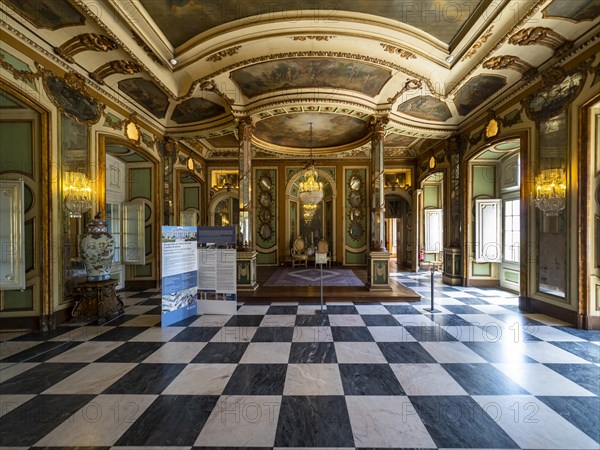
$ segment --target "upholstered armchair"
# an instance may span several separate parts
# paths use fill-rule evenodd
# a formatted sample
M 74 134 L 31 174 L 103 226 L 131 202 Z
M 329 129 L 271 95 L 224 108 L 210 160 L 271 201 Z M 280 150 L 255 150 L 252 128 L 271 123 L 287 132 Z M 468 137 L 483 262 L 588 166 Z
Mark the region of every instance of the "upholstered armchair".
M 331 267 L 331 256 L 329 250 L 329 244 L 327 240 L 322 239 L 317 243 L 317 247 L 316 254 L 321 255 L 326 255 L 326 263 L 328 267 Z M 316 266 L 316 262 L 317 258 L 315 258 L 315 264 Z
M 295 267 L 296 265 L 300 266 L 304 265 L 307 268 L 307 259 L 308 261 L 307 248 L 304 239 L 299 235 L 294 241 L 291 250 L 292 267 Z

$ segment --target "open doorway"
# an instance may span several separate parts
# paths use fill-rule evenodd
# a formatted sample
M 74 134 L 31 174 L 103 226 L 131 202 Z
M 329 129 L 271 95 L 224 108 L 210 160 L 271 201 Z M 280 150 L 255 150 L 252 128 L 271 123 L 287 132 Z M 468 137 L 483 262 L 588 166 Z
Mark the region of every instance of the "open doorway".
M 385 229 L 386 247 L 390 253 L 390 257 L 396 264 L 397 270 L 405 270 L 411 268 L 412 247 L 410 243 L 412 222 L 412 209 L 410 203 L 403 197 L 397 194 L 386 194 L 385 199 Z

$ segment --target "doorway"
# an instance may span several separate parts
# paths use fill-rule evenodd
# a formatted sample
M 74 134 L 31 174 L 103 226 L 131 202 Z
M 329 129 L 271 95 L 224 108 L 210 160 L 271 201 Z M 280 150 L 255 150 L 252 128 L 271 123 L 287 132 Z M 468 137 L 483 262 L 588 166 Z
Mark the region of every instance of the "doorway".
M 409 269 L 411 266 L 411 260 L 412 254 L 410 240 L 410 235 L 412 223 L 412 209 L 410 204 L 406 199 L 399 195 L 395 194 L 387 194 L 385 197 L 385 229 L 386 247 L 390 253 L 390 259 L 394 260 L 398 270 Z

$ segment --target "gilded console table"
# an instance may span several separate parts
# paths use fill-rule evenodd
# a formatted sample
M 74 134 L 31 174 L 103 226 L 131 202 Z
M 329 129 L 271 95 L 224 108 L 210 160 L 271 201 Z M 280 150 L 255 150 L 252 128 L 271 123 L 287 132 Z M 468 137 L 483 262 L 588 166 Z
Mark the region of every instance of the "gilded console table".
M 122 313 L 124 310 L 124 305 L 120 298 L 116 292 L 116 286 L 119 280 L 110 280 L 100 281 L 88 281 L 77 284 L 74 289 L 74 293 L 77 301 L 73 309 L 72 314 L 73 318 L 86 317 L 98 317 L 98 322 L 102 323 L 109 317 Z

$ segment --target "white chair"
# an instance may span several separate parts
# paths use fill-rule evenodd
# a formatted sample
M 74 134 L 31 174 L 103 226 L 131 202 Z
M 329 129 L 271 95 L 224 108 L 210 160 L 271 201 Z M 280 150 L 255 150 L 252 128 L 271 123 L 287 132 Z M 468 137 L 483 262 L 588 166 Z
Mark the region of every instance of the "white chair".
M 315 267 L 319 259 L 319 255 L 326 255 L 324 256 L 320 256 L 322 261 L 324 257 L 328 267 L 331 267 L 331 256 L 329 250 L 329 246 L 328 241 L 327 241 L 323 239 L 317 243 L 317 247 L 315 261 Z

